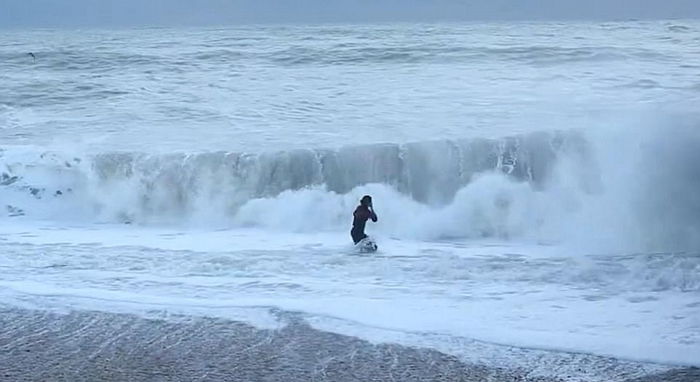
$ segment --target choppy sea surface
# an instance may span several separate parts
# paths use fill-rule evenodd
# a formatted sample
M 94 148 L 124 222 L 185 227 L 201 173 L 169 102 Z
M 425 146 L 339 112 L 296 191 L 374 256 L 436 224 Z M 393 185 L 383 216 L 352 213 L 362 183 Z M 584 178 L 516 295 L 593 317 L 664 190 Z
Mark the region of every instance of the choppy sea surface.
M 3 304 L 32 308 L 177 313 L 242 319 L 262 326 L 277 325 L 269 309 L 300 311 L 317 327 L 379 341 L 388 339 L 432 347 L 483 362 L 507 362 L 509 354 L 459 354 L 459 341 L 595 354 L 663 364 L 700 365 L 700 132 L 700 21 L 631 21 L 612 23 L 538 23 L 261 26 L 210 28 L 99 30 L 16 30 L 0 32 L 0 294 Z M 381 247 L 374 255 L 356 253 L 349 239 L 351 213 L 361 195 L 371 193 L 380 221 L 367 227 Z

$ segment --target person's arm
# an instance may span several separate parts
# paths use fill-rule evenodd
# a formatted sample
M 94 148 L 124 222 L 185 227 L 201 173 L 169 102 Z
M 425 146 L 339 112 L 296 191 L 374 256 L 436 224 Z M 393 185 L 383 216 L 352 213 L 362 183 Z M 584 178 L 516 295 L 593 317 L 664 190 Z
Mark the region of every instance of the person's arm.
M 373 222 L 377 222 L 378 220 L 378 218 L 376 214 L 373 209 L 373 207 L 369 207 L 370 217 Z

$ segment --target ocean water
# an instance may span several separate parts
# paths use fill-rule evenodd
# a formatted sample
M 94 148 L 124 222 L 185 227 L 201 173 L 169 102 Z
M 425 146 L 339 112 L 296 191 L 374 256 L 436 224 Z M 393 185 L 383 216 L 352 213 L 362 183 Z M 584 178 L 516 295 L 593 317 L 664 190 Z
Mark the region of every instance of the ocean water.
M 700 119 L 700 23 L 694 20 L 614 23 L 414 24 L 232 27 L 199 29 L 57 30 L 3 31 L 0 35 L 0 293 L 2 304 L 43 309 L 83 309 L 163 315 L 184 314 L 234 318 L 270 328 L 280 324 L 271 311 L 299 311 L 316 327 L 378 341 L 387 340 L 433 347 L 481 362 L 530 362 L 526 356 L 510 360 L 511 346 L 606 355 L 628 360 L 700 366 Z M 372 194 L 380 222 L 367 226 L 381 248 L 373 255 L 356 253 L 349 237 L 352 210 L 365 193 Z M 460 354 L 459 340 L 504 346 L 501 354 Z

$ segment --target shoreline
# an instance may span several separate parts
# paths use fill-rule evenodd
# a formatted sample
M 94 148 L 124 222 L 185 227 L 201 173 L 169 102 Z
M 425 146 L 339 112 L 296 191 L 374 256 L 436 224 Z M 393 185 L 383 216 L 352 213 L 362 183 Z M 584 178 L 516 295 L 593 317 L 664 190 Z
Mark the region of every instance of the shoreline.
M 587 381 L 581 376 L 541 376 L 534 372 L 538 365 L 531 369 L 520 367 L 497 367 L 465 362 L 454 356 L 430 349 L 388 343 L 376 344 L 354 337 L 317 330 L 293 314 L 285 314 L 286 325 L 278 329 L 259 329 L 245 323 L 215 318 L 179 316 L 174 320 L 146 318 L 130 314 L 87 311 L 74 311 L 67 313 L 11 308 L 0 308 L 0 381 L 286 381 L 509 381 L 536 382 Z M 700 378 L 700 369 L 679 367 L 664 373 L 620 379 L 619 375 L 614 379 L 626 382 L 649 382 L 654 381 L 697 382 Z M 612 369 L 618 361 L 610 358 L 582 355 L 581 357 L 608 360 Z M 563 354 L 562 361 L 572 356 Z

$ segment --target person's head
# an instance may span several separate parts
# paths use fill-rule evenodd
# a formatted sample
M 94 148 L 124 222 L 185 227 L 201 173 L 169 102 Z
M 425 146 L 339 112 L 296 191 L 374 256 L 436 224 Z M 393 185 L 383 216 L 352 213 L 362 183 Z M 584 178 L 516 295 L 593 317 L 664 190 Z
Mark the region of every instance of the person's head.
M 364 195 L 361 199 L 360 201 L 361 205 L 366 206 L 371 206 L 372 204 L 372 200 L 371 196 L 367 195 Z

